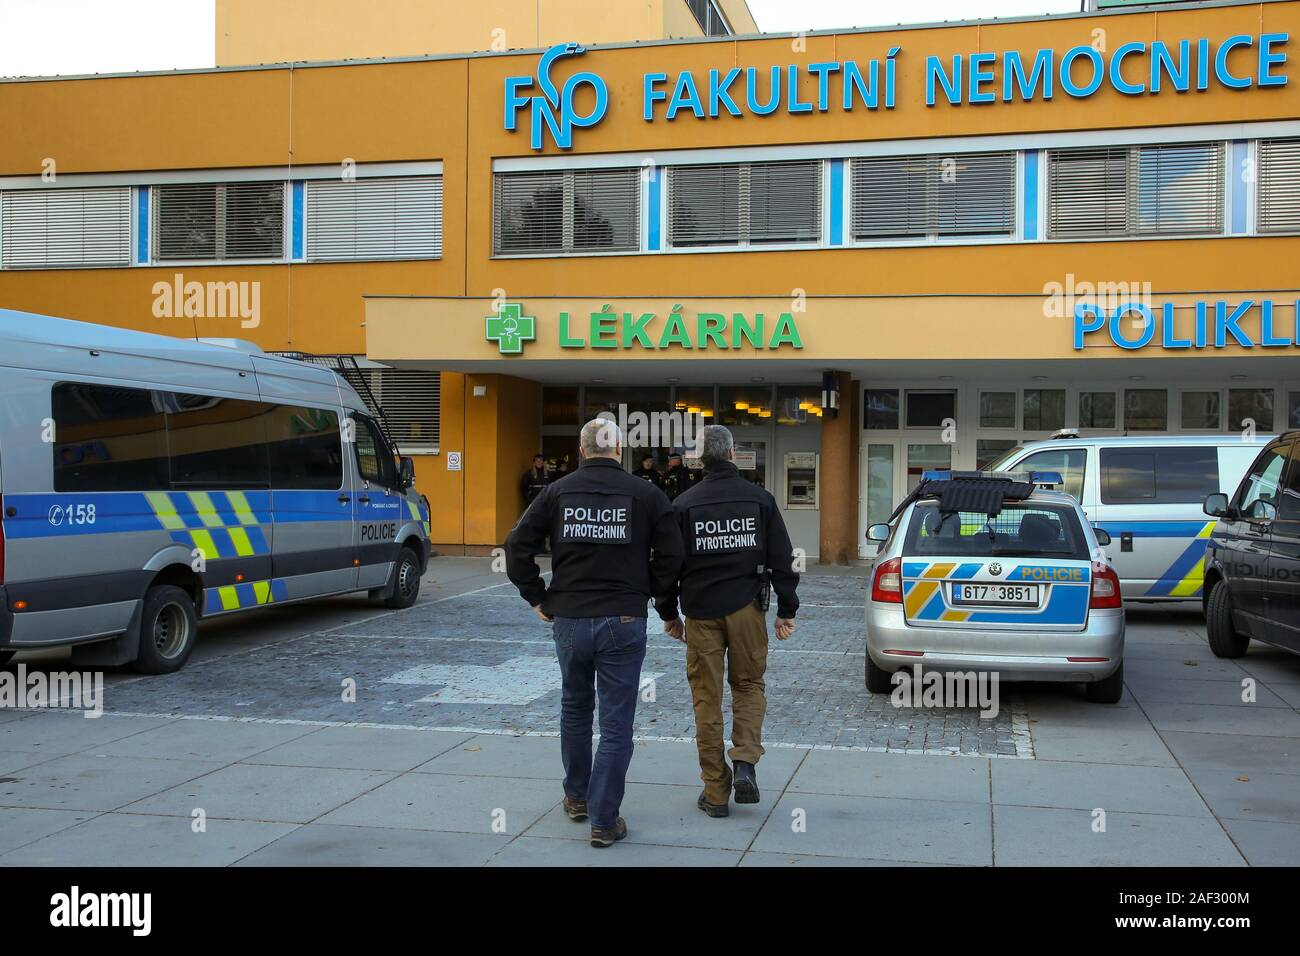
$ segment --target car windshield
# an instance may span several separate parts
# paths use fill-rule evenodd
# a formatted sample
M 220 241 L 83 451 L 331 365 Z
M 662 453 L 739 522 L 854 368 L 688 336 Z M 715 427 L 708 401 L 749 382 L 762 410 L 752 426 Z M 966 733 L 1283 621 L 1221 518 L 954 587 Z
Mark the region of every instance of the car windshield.
M 995 516 L 966 511 L 943 514 L 935 503 L 920 503 L 914 508 L 904 543 L 902 555 L 969 557 L 1058 557 L 1082 560 L 1089 559 L 1089 547 L 1075 509 L 1065 505 L 1025 501 L 1004 503 L 1001 512 Z
M 1006 463 L 1019 455 L 1027 446 L 1019 445 L 1007 451 L 996 459 L 991 463 L 983 467 L 983 470 L 990 472 L 996 472 L 1003 471 Z

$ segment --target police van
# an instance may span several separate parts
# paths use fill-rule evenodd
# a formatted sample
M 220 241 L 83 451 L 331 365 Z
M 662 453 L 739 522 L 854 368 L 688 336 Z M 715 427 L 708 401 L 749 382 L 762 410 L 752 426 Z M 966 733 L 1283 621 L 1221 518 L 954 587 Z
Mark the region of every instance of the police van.
M 1083 438 L 1065 431 L 1053 439 L 1025 444 L 1009 451 L 987 467 L 990 472 L 1052 471 L 1060 473 L 1064 481 L 1060 489 L 1079 501 L 1095 527 L 1107 531 L 1113 542 L 1108 552 L 1121 581 L 1125 601 L 1158 601 L 1201 600 L 1206 550 L 1214 523 L 1202 510 L 1206 495 L 1234 489 L 1268 438 L 1225 435 Z
M 78 665 L 132 664 L 143 673 L 168 673 L 183 667 L 195 644 L 198 620 L 331 595 L 364 592 L 394 609 L 413 605 L 429 555 L 429 504 L 413 490 L 413 462 L 397 456 L 359 395 L 332 369 L 265 353 L 247 342 L 186 340 L 0 309 L 0 387 L 4 395 L 0 431 L 0 664 L 18 651 L 71 645 Z

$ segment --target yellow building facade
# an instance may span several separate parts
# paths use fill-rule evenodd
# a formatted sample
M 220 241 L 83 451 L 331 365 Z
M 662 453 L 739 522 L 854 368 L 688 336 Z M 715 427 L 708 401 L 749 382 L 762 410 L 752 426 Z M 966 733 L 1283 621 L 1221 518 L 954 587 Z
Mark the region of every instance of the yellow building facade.
M 927 468 L 976 468 L 1012 446 L 1065 428 L 1096 434 L 1234 432 L 1247 418 L 1265 432 L 1299 425 L 1300 98 L 1294 73 L 1300 1 L 1272 0 L 847 32 L 598 45 L 352 64 L 322 63 L 0 83 L 0 306 L 177 335 L 246 338 L 266 349 L 352 355 L 368 368 L 393 368 L 392 402 L 419 404 L 408 384 L 438 382 L 437 408 L 400 441 L 417 455 L 418 485 L 433 503 L 433 541 L 446 552 L 499 546 L 522 509 L 518 480 L 539 448 L 556 464 L 576 459 L 575 430 L 594 413 L 690 414 L 734 428 L 745 473 L 778 496 L 797 547 L 831 561 L 863 554 L 863 535 Z M 632 442 L 629 468 L 648 452 L 662 466 L 678 438 Z M 253 5 L 228 3 L 227 14 L 253 17 Z

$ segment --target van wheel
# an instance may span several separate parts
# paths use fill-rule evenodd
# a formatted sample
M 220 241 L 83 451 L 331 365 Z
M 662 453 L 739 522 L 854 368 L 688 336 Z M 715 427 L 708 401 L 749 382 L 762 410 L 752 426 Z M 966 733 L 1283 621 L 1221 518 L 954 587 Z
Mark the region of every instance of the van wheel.
M 1250 641 L 1250 637 L 1237 633 L 1232 620 L 1232 600 L 1229 588 L 1225 581 L 1221 580 L 1215 583 L 1206 606 L 1206 622 L 1208 643 L 1213 653 L 1219 658 L 1237 658 L 1246 654 Z
M 392 594 L 384 602 L 385 607 L 392 609 L 403 609 L 411 607 L 417 600 L 420 588 L 421 573 L 418 559 L 414 551 L 407 547 L 401 547 L 394 571 L 394 581 Z
M 893 691 L 892 674 L 876 665 L 871 658 L 868 650 L 866 655 L 865 676 L 866 687 L 869 692 L 875 694 L 889 694 Z
M 191 654 L 197 639 L 197 615 L 191 596 L 184 590 L 171 584 L 152 587 L 146 594 L 141 615 L 138 651 L 133 669 L 146 674 L 161 674 L 175 672 L 184 666 Z
M 1113 704 L 1118 703 L 1122 696 L 1124 684 L 1123 679 L 1123 660 L 1111 675 L 1100 681 L 1085 684 L 1087 699 L 1091 702 L 1096 703 Z
M 0 667 L 10 662 L 16 654 L 18 652 L 11 650 L 0 650 Z

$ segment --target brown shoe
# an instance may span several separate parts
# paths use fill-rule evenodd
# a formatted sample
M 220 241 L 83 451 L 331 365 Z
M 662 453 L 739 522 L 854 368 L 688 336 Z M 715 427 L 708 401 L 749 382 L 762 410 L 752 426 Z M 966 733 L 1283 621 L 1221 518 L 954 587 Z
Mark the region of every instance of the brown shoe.
M 563 808 L 570 821 L 579 822 L 585 821 L 588 817 L 587 803 L 584 801 L 574 800 L 566 796 L 563 798 Z
M 614 825 L 610 827 L 591 827 L 591 847 L 600 848 L 606 848 L 613 845 L 617 841 L 623 840 L 629 833 L 624 819 L 619 817 Z

